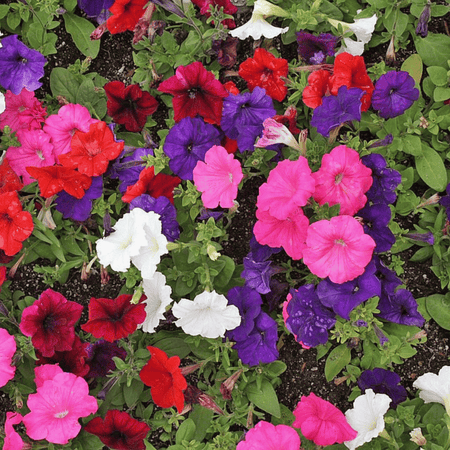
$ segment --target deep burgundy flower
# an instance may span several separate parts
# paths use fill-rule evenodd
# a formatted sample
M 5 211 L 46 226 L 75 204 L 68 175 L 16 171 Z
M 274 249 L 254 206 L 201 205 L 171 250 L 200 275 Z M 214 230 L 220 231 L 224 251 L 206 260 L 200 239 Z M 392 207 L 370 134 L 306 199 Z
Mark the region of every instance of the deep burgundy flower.
M 127 353 L 124 349 L 118 346 L 116 342 L 108 342 L 101 339 L 92 344 L 87 347 L 87 356 L 88 354 L 87 362 L 90 366 L 90 370 L 86 377 L 87 378 L 105 377 L 108 373 L 116 368 L 116 365 L 112 357 L 118 357 L 125 361 Z
M 144 13 L 147 0 L 115 0 L 113 5 L 109 9 L 113 15 L 106 22 L 108 30 L 113 34 L 125 32 L 126 30 L 133 31 L 138 21 Z
M 217 56 L 217 60 L 221 66 L 229 68 L 233 67 L 236 63 L 237 57 L 237 47 L 239 39 L 228 35 L 226 39 L 224 40 L 221 39 L 213 40 L 212 49 Z M 224 87 L 227 88 L 225 84 L 224 83 Z
M 43 357 L 50 357 L 54 355 L 56 351 L 66 351 L 71 350 L 75 337 L 74 325 L 80 319 L 83 308 L 83 306 L 75 302 L 69 301 L 61 294 L 50 289 L 46 289 L 40 296 L 31 306 L 26 307 L 23 311 L 20 326 L 21 332 L 26 336 L 30 336 L 33 346 L 42 353 Z
M 322 33 L 318 36 L 306 32 L 302 30 L 298 32 L 296 32 L 298 47 L 298 52 L 301 58 L 308 64 L 320 64 L 324 62 L 327 56 L 334 56 L 335 52 L 335 48 L 340 37 L 327 33 Z
M 107 114 L 112 117 L 114 122 L 124 125 L 127 130 L 133 132 L 138 132 L 142 131 L 148 116 L 152 115 L 158 107 L 158 101 L 148 92 L 142 91 L 139 85 L 135 84 L 125 87 L 124 83 L 120 81 L 114 81 L 107 83 L 104 87 L 107 98 Z
M 381 295 L 377 308 L 380 310 L 379 317 L 394 323 L 422 327 L 425 321 L 421 314 L 417 311 L 417 303 L 409 290 L 403 289 L 398 289 L 393 295 Z
M 84 430 L 97 436 L 103 444 L 112 449 L 119 450 L 144 450 L 146 447 L 143 440 L 151 429 L 146 423 L 137 420 L 130 416 L 127 412 L 116 410 L 108 410 L 104 419 L 96 417 L 90 421 L 84 426 Z
M 111 342 L 125 337 L 137 330 L 137 325 L 144 321 L 146 316 L 144 303 L 131 304 L 132 295 L 124 295 L 119 295 L 116 299 L 98 298 L 91 298 L 89 305 L 89 318 L 88 322 L 81 326 L 83 330 L 90 333 L 97 338 L 104 338 L 106 341 Z
M 168 93 L 173 95 L 174 120 L 178 122 L 185 117 L 194 117 L 198 114 L 204 118 L 207 123 L 220 124 L 222 113 L 223 99 L 228 96 L 228 92 L 216 78 L 212 72 L 207 71 L 201 62 L 197 61 L 186 66 L 179 66 L 176 70 L 175 75 L 162 82 L 158 88 L 160 92 Z

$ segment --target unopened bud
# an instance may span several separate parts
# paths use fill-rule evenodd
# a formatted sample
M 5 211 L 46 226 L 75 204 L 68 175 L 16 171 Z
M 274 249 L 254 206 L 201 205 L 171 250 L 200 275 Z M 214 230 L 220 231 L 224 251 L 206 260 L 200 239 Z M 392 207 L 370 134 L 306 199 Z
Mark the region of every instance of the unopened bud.
M 425 437 L 423 435 L 421 428 L 414 428 L 410 433 L 411 438 L 410 440 L 420 446 L 422 446 L 426 445 L 427 441 Z
M 395 62 L 396 60 L 396 56 L 395 52 L 394 43 L 395 38 L 392 34 L 389 46 L 386 53 L 386 62 L 387 64 L 391 64 Z
M 430 0 L 428 0 L 427 3 L 422 11 L 415 31 L 416 35 L 420 36 L 424 38 L 427 37 L 428 33 L 428 22 L 430 18 L 431 12 L 431 4 Z
M 222 395 L 225 400 L 229 400 L 232 398 L 231 394 L 234 388 L 236 382 L 243 371 L 243 369 L 240 369 L 223 382 L 220 387 L 220 391 Z

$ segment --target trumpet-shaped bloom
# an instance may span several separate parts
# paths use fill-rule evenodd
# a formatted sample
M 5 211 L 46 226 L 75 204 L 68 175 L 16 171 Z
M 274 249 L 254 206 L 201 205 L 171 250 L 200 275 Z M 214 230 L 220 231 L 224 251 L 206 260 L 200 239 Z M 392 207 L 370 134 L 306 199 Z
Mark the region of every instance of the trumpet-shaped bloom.
M 265 421 L 260 421 L 251 429 L 245 434 L 245 440 L 238 443 L 236 450 L 261 450 L 265 449 L 269 450 L 299 450 L 300 446 L 300 439 L 297 432 L 292 428 L 286 425 L 274 425 Z
M 22 450 L 25 445 L 20 435 L 14 429 L 13 425 L 17 425 L 21 423 L 24 417 L 19 413 L 7 412 L 6 415 L 5 430 L 4 445 L 3 450 Z
M 311 174 L 316 183 L 314 194 L 314 199 L 321 205 L 327 203 L 331 206 L 340 203 L 340 215 L 353 215 L 364 206 L 367 200 L 365 194 L 369 189 L 372 184 L 371 170 L 364 165 L 360 160 L 358 152 L 343 145 L 334 148 L 330 153 L 323 156 L 321 166 L 318 172 Z
M 193 176 L 195 185 L 202 194 L 202 199 L 203 203 L 206 208 L 215 208 L 219 206 L 226 208 L 232 207 L 237 196 L 238 186 L 243 177 L 242 169 L 239 161 L 235 159 L 233 154 L 229 154 L 224 147 L 215 145 L 205 153 L 205 162 L 199 161 L 193 171 Z
M 450 414 L 450 366 L 445 366 L 440 369 L 439 374 L 430 373 L 426 373 L 417 378 L 417 380 L 413 383 L 413 387 L 420 390 L 419 396 L 426 403 L 434 403 L 432 402 L 441 403 L 446 408 L 447 414 Z
M 43 385 L 37 388 L 37 393 L 29 395 L 27 405 L 31 412 L 22 418 L 28 435 L 35 440 L 45 439 L 49 442 L 57 444 L 67 444 L 69 440 L 77 436 L 81 429 L 79 418 L 88 416 L 96 412 L 98 408 L 97 400 L 89 394 L 89 386 L 84 379 L 73 374 L 64 372 L 55 375 L 53 379 L 46 380 Z
M 347 410 L 345 414 L 348 422 L 353 429 L 357 431 L 358 435 L 355 439 L 344 442 L 347 448 L 353 450 L 376 437 L 383 431 L 385 426 L 384 419 L 384 415 L 387 411 L 391 402 L 390 397 L 385 394 L 375 394 L 372 389 L 366 389 L 365 394 L 355 398 L 353 409 Z
M 200 8 L 200 13 L 208 18 L 211 16 L 210 8 L 212 7 L 223 8 L 223 13 L 226 14 L 231 15 L 235 14 L 238 10 L 236 6 L 229 0 L 195 0 L 191 3 L 193 3 Z M 225 19 L 221 22 L 225 27 L 231 29 L 235 28 L 235 23 L 233 19 Z M 214 24 L 214 22 L 211 23 Z
M 295 417 L 293 427 L 300 428 L 302 433 L 307 439 L 311 440 L 317 445 L 322 446 L 326 446 L 344 442 L 356 438 L 357 433 L 348 423 L 343 413 L 337 408 L 329 402 L 317 397 L 313 392 L 306 396 L 302 396 L 301 400 L 297 405 L 293 413 Z
M 410 291 L 405 289 L 399 289 L 394 293 L 381 296 L 379 303 L 377 308 L 380 310 L 379 317 L 392 322 L 406 325 L 422 327 L 425 321 L 422 315 L 418 312 L 417 307 L 418 307 L 417 302 Z
M 260 147 L 264 148 L 276 144 L 284 144 L 296 150 L 301 151 L 301 149 L 298 143 L 294 137 L 291 131 L 284 125 L 276 120 L 272 118 L 268 118 L 263 121 L 264 128 L 263 133 L 263 137 L 258 140 L 255 144 L 256 147 Z M 277 116 L 283 118 L 286 116 Z
M 352 280 L 363 273 L 371 258 L 376 245 L 373 239 L 364 233 L 362 225 L 351 216 L 344 215 L 331 218 L 331 220 L 321 220 L 309 225 L 306 241 L 306 247 L 303 251 L 303 261 L 313 273 L 322 278 L 329 277 L 333 283 L 342 283 Z
M 23 188 L 23 184 L 18 176 L 11 167 L 7 159 L 5 157 L 0 165 L 0 194 L 13 191 L 19 191 Z
M 90 368 L 89 372 L 86 376 L 87 379 L 100 377 L 104 377 L 111 371 L 116 370 L 116 364 L 112 358 L 115 357 L 125 360 L 127 355 L 126 350 L 118 346 L 117 342 L 108 342 L 102 339 L 100 339 L 87 347 L 87 362 Z
M 318 70 L 311 73 L 308 77 L 308 84 L 303 91 L 302 96 L 303 102 L 309 107 L 314 109 L 321 105 L 324 97 L 330 95 L 330 91 L 329 82 L 331 76 L 329 71 L 325 70 Z
M 193 301 L 186 299 L 182 299 L 172 307 L 172 314 L 179 319 L 174 323 L 183 329 L 184 332 L 193 336 L 200 335 L 207 338 L 211 338 L 224 337 L 225 331 L 235 329 L 241 322 L 241 318 L 238 308 L 233 305 L 229 305 L 225 296 L 218 294 L 214 291 L 210 292 L 205 291 L 195 297 Z
M 6 329 L 0 328 L 0 341 L 2 344 L 0 348 L 0 387 L 4 386 L 14 377 L 16 368 L 13 366 L 11 366 L 12 358 L 16 350 L 16 344 L 14 336 L 10 335 Z
M 123 33 L 128 30 L 133 31 L 138 21 L 144 13 L 147 0 L 115 0 L 114 4 L 108 10 L 113 14 L 107 21 L 107 27 L 111 34 Z
M 308 64 L 320 64 L 324 62 L 327 56 L 335 56 L 335 48 L 339 38 L 328 33 L 322 33 L 318 36 L 313 35 L 302 30 L 296 32 L 298 47 L 298 52 L 302 59 Z
M 281 161 L 270 173 L 266 183 L 260 186 L 257 202 L 257 207 L 262 211 L 268 211 L 270 215 L 280 220 L 285 220 L 298 207 L 304 206 L 315 190 L 315 181 L 311 174 L 307 159 L 301 155 L 298 160 L 294 161 L 288 160 Z

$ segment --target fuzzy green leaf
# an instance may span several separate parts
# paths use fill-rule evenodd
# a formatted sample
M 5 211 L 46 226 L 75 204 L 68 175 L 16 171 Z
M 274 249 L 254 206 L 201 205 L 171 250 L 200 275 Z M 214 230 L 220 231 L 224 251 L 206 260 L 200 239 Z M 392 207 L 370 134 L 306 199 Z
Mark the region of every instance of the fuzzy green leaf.
M 72 36 L 73 40 L 77 47 L 84 56 L 95 59 L 98 55 L 100 48 L 100 40 L 95 40 L 91 41 L 90 36 L 95 29 L 94 25 L 87 20 L 72 13 L 67 13 L 63 15 L 67 32 Z
M 325 365 L 325 374 L 327 381 L 330 381 L 342 371 L 346 365 L 350 363 L 351 357 L 351 352 L 346 344 L 342 344 L 332 350 L 328 356 Z
M 266 378 L 262 378 L 261 384 L 261 388 L 258 389 L 256 381 L 248 385 L 245 391 L 249 400 L 254 403 L 257 407 L 266 412 L 278 418 L 281 416 L 281 412 L 279 402 L 275 391 L 272 385 Z

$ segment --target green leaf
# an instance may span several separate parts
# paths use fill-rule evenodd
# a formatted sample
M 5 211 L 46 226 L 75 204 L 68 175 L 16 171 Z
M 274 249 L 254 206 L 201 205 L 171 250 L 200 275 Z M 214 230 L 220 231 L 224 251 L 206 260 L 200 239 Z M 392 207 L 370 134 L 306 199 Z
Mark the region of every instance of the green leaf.
M 417 38 L 415 41 L 416 50 L 421 57 L 425 65 L 430 66 L 440 66 L 448 69 L 447 59 L 448 61 L 450 58 L 450 37 L 443 34 L 439 34 L 429 33 L 426 38 Z
M 64 2 L 63 4 L 65 9 L 69 12 L 73 12 L 75 9 L 77 5 L 77 0 L 64 0 Z
M 439 154 L 432 148 L 427 145 L 422 143 L 422 156 L 416 156 L 415 159 L 417 172 L 421 178 L 428 186 L 437 191 L 440 192 L 445 190 L 447 185 L 447 174 L 445 166 Z
M 450 98 L 450 88 L 438 87 L 436 87 L 433 93 L 433 98 L 435 102 L 439 102 L 447 100 Z
M 256 381 L 255 381 L 248 385 L 245 391 L 249 400 L 254 403 L 257 407 L 266 412 L 278 418 L 281 416 L 281 412 L 279 402 L 275 391 L 272 385 L 266 378 L 262 378 L 261 389 L 258 389 Z
M 422 58 L 417 54 L 413 54 L 404 61 L 401 67 L 401 71 L 407 71 L 414 79 L 417 85 L 421 80 L 423 72 L 423 67 Z
M 124 384 L 123 392 L 124 398 L 126 403 L 129 408 L 135 405 L 144 389 L 144 384 L 139 380 L 134 379 L 129 387 Z
M 96 115 L 101 119 L 106 115 L 107 109 L 107 104 L 106 95 L 101 89 L 100 93 L 95 86 L 93 81 L 89 79 L 85 79 L 80 86 L 77 92 L 76 103 L 80 104 L 86 107 L 90 111 L 91 115 Z
M 50 86 L 52 93 L 54 97 L 62 96 L 71 103 L 76 103 L 76 97 L 79 85 L 74 75 L 64 68 L 55 67 L 52 71 L 50 75 Z
M 346 344 L 341 344 L 333 349 L 328 356 L 325 365 L 325 374 L 327 381 L 330 381 L 343 370 L 346 365 L 350 363 L 351 357 L 351 352 Z
M 426 297 L 426 306 L 427 310 L 430 315 L 436 322 L 439 326 L 447 330 L 450 330 L 450 295 L 433 294 L 433 295 Z
M 405 153 L 410 154 L 416 156 L 420 156 L 423 154 L 421 141 L 419 136 L 411 135 L 407 135 L 403 137 L 402 141 L 403 147 L 402 151 Z
M 7 15 L 5 14 L 8 14 L 10 8 L 9 5 L 0 5 L 0 19 L 1 19 Z
M 157 342 L 157 347 L 166 352 L 169 357 L 178 356 L 182 359 L 186 357 L 191 351 L 189 345 L 185 343 L 183 339 L 179 338 L 165 338 Z
M 448 85 L 448 79 L 447 70 L 443 67 L 437 66 L 427 67 L 427 71 L 433 83 L 437 86 L 444 86 Z
M 10 14 L 7 17 L 7 24 L 10 28 L 14 30 L 20 24 L 21 20 L 20 15 L 15 12 L 16 13 Z
M 183 440 L 189 442 L 194 439 L 195 432 L 196 428 L 196 426 L 193 420 L 189 418 L 188 418 L 179 427 L 175 437 L 177 445 L 181 445 Z
M 91 33 L 95 30 L 95 26 L 87 20 L 72 13 L 67 12 L 63 16 L 67 32 L 72 36 L 74 42 L 79 50 L 87 57 L 96 58 L 100 49 L 100 40 L 95 40 L 91 41 L 90 37 Z
M 213 416 L 214 412 L 211 410 L 196 404 L 193 409 L 189 416 L 190 420 L 191 418 L 195 424 L 196 428 L 195 429 L 195 433 L 193 439 L 199 442 L 203 441 L 206 435 L 209 426 Z

